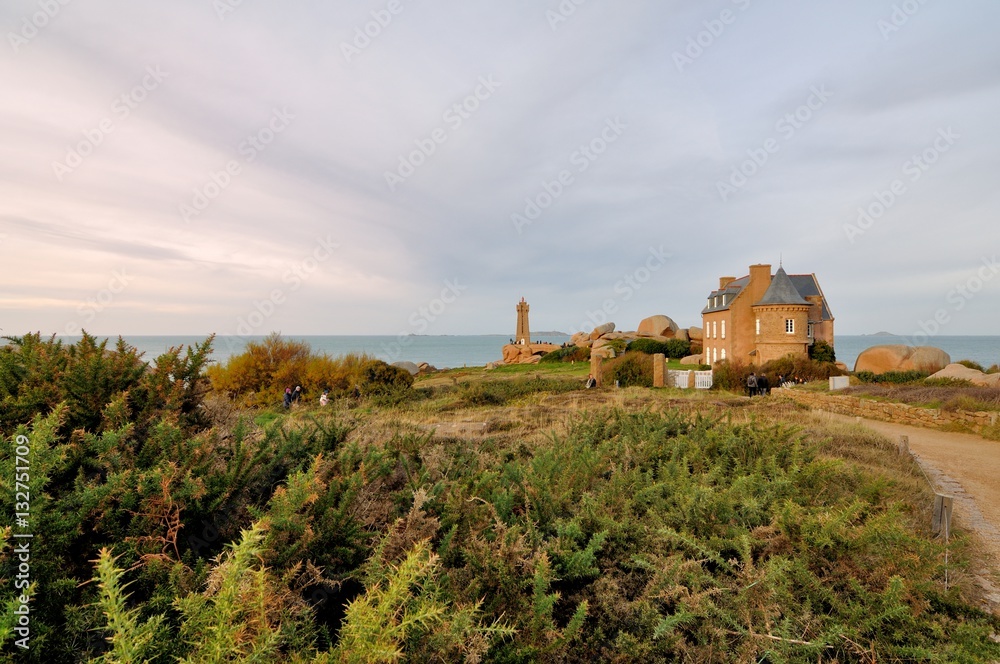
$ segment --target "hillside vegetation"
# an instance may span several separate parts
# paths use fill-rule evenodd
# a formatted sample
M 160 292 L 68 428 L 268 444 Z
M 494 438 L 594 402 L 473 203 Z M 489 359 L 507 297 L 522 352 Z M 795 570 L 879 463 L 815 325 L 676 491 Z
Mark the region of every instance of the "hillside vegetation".
M 928 534 L 930 494 L 917 468 L 885 441 L 852 428 L 828 428 L 789 406 L 760 406 L 717 395 L 689 399 L 670 389 L 584 390 L 576 377 L 502 374 L 470 382 L 442 377 L 408 386 L 394 382 L 392 372 L 373 372 L 367 380 L 381 389 L 344 389 L 329 406 L 251 407 L 242 394 L 211 391 L 205 367 L 212 339 L 193 349 L 176 349 L 146 365 L 121 341 L 112 349 L 90 337 L 70 347 L 28 336 L 0 350 L 0 426 L 7 443 L 0 454 L 0 498 L 6 515 L 15 512 L 13 442 L 19 434 L 30 440 L 32 555 L 31 645 L 26 652 L 13 645 L 15 558 L 8 528 L 0 560 L 0 636 L 6 661 L 51 662 L 654 662 L 989 662 L 1000 658 L 997 619 L 979 609 L 966 573 L 970 550 L 960 536 L 949 551 L 951 584 L 944 585 L 945 548 Z

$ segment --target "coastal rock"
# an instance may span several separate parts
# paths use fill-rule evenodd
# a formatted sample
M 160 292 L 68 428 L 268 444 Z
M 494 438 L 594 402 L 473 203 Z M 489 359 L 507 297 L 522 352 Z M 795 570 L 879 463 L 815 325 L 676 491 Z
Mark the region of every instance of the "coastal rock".
M 919 371 L 934 372 L 938 371 L 948 365 L 951 361 L 949 354 L 939 348 L 926 346 L 915 347 L 915 352 L 909 359 L 912 368 Z
M 674 338 L 679 330 L 678 326 L 670 317 L 663 315 L 656 315 L 643 319 L 640 323 L 637 331 L 640 336 L 664 336 L 670 338 Z
M 615 331 L 615 323 L 610 322 L 605 324 L 598 326 L 591 332 L 590 337 L 591 340 L 595 340 L 599 338 L 605 334 Z
M 941 349 L 926 346 L 916 347 L 896 344 L 875 346 L 864 350 L 858 357 L 854 368 L 854 372 L 863 371 L 870 371 L 876 374 L 880 374 L 893 371 L 917 371 L 936 372 L 947 366 L 950 362 L 950 356 Z
M 522 347 L 523 346 L 518 345 L 509 344 L 502 347 L 503 360 L 505 364 L 514 364 L 518 363 Z
M 609 345 L 598 348 L 594 348 L 591 352 L 591 359 L 597 358 L 612 359 L 616 357 L 615 349 Z
M 592 347 L 595 350 L 608 346 L 612 341 L 606 338 L 601 338 L 594 341 Z
M 704 336 L 703 329 L 700 327 L 693 326 L 688 329 L 688 335 L 690 341 L 703 341 Z
M 685 365 L 698 365 L 703 364 L 701 360 L 702 356 L 700 355 L 692 355 L 685 357 L 680 360 L 680 364 Z
M 400 368 L 405 370 L 412 375 L 415 376 L 420 372 L 420 367 L 416 364 L 412 362 L 406 361 L 400 361 L 392 364 L 392 366 Z
M 607 340 L 627 339 L 628 337 L 626 333 L 620 332 L 610 332 L 605 334 L 600 338 Z
M 1000 373 L 996 374 L 986 374 L 978 370 L 970 368 L 960 364 L 954 363 L 948 365 L 943 369 L 931 375 L 927 380 L 936 379 L 945 379 L 964 380 L 968 381 L 974 385 L 988 387 L 995 387 L 1000 386 Z
M 578 332 L 573 334 L 570 340 L 570 345 L 579 345 L 584 341 L 590 341 L 590 334 L 585 332 Z
M 687 329 L 682 328 L 677 331 L 674 338 L 684 341 L 690 341 Z
M 540 362 L 542 355 L 531 355 L 529 356 L 523 356 L 520 360 L 519 364 L 536 364 Z

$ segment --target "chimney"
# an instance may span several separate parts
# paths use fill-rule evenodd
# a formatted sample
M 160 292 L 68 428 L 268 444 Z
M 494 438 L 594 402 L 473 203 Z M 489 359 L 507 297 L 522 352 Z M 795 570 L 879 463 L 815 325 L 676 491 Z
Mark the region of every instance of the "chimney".
M 755 303 L 761 299 L 770 285 L 771 281 L 771 264 L 757 264 L 749 266 L 749 280 L 748 289 L 751 303 Z
M 810 312 L 810 320 L 817 321 L 822 321 L 822 297 L 819 295 L 809 295 L 804 298 L 812 305 L 812 309 Z
M 732 282 L 736 280 L 736 278 L 732 276 L 724 276 L 720 278 L 720 283 L 719 288 L 720 290 L 724 289 Z

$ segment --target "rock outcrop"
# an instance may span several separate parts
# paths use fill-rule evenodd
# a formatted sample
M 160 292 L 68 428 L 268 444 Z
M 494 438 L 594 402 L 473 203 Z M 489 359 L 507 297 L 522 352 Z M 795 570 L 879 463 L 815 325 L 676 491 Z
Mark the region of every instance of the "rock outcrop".
M 690 341 L 695 342 L 699 342 L 703 341 L 704 336 L 703 329 L 700 327 L 691 326 L 693 327 L 688 328 L 688 334 Z
M 702 364 L 702 355 L 692 355 L 684 358 L 680 360 L 680 364 L 685 365 L 698 365 Z
M 604 324 L 597 327 L 591 332 L 590 337 L 591 340 L 596 340 L 602 336 L 609 333 L 614 332 L 615 328 L 615 323 L 611 322 Z
M 508 344 L 503 347 L 502 351 L 503 357 L 502 364 L 508 365 L 519 364 L 534 364 L 538 362 L 542 356 L 548 353 L 560 349 L 559 345 L 546 343 L 540 343 L 538 344 Z
M 934 373 L 941 370 L 951 363 L 950 356 L 941 349 L 927 346 L 915 347 L 895 344 L 875 346 L 864 350 L 858 357 L 854 368 L 854 372 L 863 371 L 869 371 L 878 374 L 895 371 L 909 371 L 914 370 Z
M 398 362 L 394 362 L 392 366 L 403 369 L 415 377 L 420 371 L 420 367 L 416 364 L 412 362 L 406 361 L 400 361 Z
M 637 330 L 638 336 L 662 336 L 670 338 L 674 338 L 679 330 L 678 326 L 670 317 L 663 315 L 656 315 L 643 319 L 640 323 Z
M 988 387 L 1000 387 L 1000 373 L 991 374 L 987 374 L 978 370 L 970 368 L 960 364 L 954 363 L 948 365 L 941 370 L 931 375 L 928 379 L 947 379 L 964 380 L 968 381 L 974 385 Z

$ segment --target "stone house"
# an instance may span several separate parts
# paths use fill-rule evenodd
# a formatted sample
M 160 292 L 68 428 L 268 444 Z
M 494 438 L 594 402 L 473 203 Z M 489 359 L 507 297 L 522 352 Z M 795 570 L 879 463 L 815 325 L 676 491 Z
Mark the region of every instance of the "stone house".
M 788 275 L 781 266 L 772 277 L 770 264 L 750 265 L 749 275 L 739 278 L 721 276 L 718 289 L 710 293 L 707 304 L 702 313 L 704 335 L 703 362 L 710 365 L 725 359 L 758 366 L 790 354 L 807 358 L 809 346 L 817 340 L 824 340 L 832 346 L 834 342 L 834 319 L 815 274 Z

